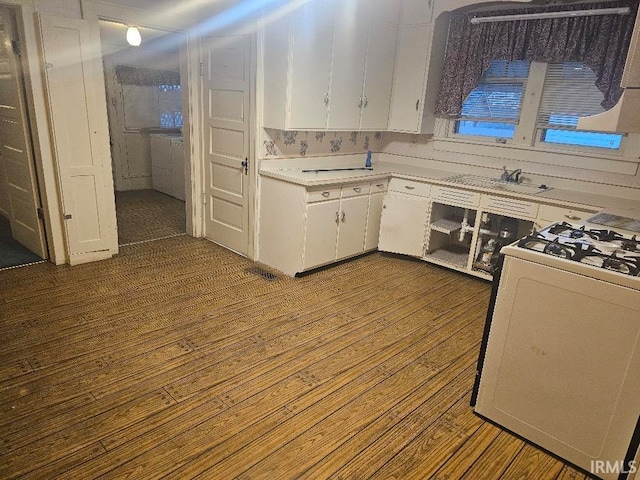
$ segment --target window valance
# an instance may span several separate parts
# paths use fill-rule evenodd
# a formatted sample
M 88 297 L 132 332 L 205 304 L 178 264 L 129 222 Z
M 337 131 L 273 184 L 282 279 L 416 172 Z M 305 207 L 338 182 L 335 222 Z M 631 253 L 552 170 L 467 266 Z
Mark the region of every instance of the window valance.
M 117 79 L 119 83 L 127 85 L 149 86 L 158 85 L 180 85 L 180 73 L 172 71 L 158 70 L 136 67 L 125 65 L 115 65 Z
M 616 104 L 622 93 L 620 85 L 638 8 L 638 0 L 552 6 L 500 11 L 500 15 L 622 7 L 628 6 L 632 9 L 630 14 L 556 18 L 472 24 L 468 15 L 454 15 L 451 20 L 443 73 L 435 109 L 436 114 L 448 116 L 459 116 L 465 99 L 477 85 L 484 71 L 488 69 L 493 60 L 526 60 L 550 63 L 559 63 L 571 61 L 582 62 L 593 70 L 597 78 L 596 86 L 604 94 L 603 107 L 607 110 Z M 485 15 L 491 16 L 494 12 Z

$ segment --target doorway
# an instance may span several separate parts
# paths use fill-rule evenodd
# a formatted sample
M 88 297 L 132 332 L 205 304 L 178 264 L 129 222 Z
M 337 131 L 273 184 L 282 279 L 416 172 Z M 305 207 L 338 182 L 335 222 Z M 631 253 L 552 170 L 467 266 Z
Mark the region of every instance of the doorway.
M 47 260 L 48 256 L 39 192 L 23 78 L 21 53 L 15 14 L 9 7 L 0 6 L 0 269 L 19 266 Z
M 180 76 L 180 35 L 156 29 L 137 27 L 143 42 L 138 46 L 129 45 L 126 39 L 128 26 L 117 22 L 99 20 L 102 47 L 115 195 L 119 246 L 126 245 L 186 234 L 186 212 L 185 193 L 187 188 L 185 176 L 186 161 L 182 133 L 182 82 Z

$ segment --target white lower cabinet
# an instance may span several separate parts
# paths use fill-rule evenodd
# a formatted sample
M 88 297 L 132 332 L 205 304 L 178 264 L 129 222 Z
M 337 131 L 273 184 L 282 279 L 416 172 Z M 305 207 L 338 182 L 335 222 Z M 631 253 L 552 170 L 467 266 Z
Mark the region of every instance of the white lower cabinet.
M 338 232 L 340 203 L 340 199 L 308 204 L 307 210 L 303 270 L 328 263 L 336 259 L 336 244 Z
M 307 188 L 302 186 L 269 178 L 261 178 L 260 226 L 258 260 L 287 274 L 292 275 L 360 254 L 377 247 L 377 240 L 381 202 L 387 184 L 387 180 L 370 183 L 348 184 L 335 186 Z
M 382 251 L 404 254 L 419 257 L 423 256 L 424 252 L 430 207 L 430 185 L 418 182 L 408 181 L 393 178 L 389 185 L 389 190 L 384 201 L 381 219 L 379 244 L 378 249 Z
M 152 183 L 153 189 L 175 197 L 181 200 L 185 200 L 185 170 L 184 147 L 182 138 L 176 135 L 154 134 L 150 138 L 152 167 Z
M 385 195 L 387 188 L 387 181 L 372 183 L 369 200 L 369 205 L 367 219 L 367 223 L 365 239 L 365 251 L 370 251 L 378 248 L 381 217 Z
M 369 195 L 346 198 L 341 199 L 340 219 L 338 229 L 338 234 L 336 252 L 336 259 L 338 260 L 362 253 L 364 252 L 365 236 L 366 232 L 369 201 Z

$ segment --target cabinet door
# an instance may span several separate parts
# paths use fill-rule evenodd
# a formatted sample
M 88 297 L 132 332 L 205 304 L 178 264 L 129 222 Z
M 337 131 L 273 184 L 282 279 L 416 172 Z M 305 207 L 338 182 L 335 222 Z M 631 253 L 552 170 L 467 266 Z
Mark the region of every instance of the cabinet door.
M 307 213 L 304 256 L 303 269 L 307 269 L 334 261 L 336 257 L 336 246 L 340 203 L 340 199 L 331 201 L 314 203 L 307 205 Z
M 152 166 L 155 167 L 170 171 L 172 170 L 171 149 L 171 139 L 163 135 L 151 135 L 150 143 L 151 145 L 151 158 Z
M 398 30 L 398 26 L 382 21 L 371 19 L 367 49 L 362 112 L 360 130 L 386 130 L 388 125 L 391 97 Z
M 422 257 L 424 248 L 425 235 L 430 202 L 427 198 L 415 196 L 390 193 L 385 198 L 381 220 L 379 244 L 378 249 L 384 251 Z
M 406 25 L 425 24 L 431 21 L 433 6 L 433 0 L 404 0 L 402 5 L 401 24 Z
M 292 51 L 290 69 L 289 125 L 289 129 L 325 129 L 327 125 L 327 107 L 329 96 L 329 90 L 333 43 L 333 0 L 312 0 L 301 7 L 294 13 L 293 26 Z M 286 56 L 286 51 L 281 53 Z
M 417 26 L 404 26 L 400 27 L 394 74 L 388 130 L 393 131 L 399 131 L 416 133 L 420 131 L 420 121 L 422 116 L 424 89 L 424 83 L 427 64 L 430 33 L 430 25 L 421 25 Z
M 370 197 L 365 240 L 365 251 L 376 249 L 378 246 L 382 209 L 384 198 L 384 192 L 379 193 L 372 193 Z
M 342 199 L 340 217 L 340 223 L 338 231 L 337 253 L 336 258 L 339 259 L 358 254 L 364 252 L 364 247 L 367 219 L 369 200 L 369 195 Z
M 363 83 L 369 26 L 369 14 L 362 0 L 348 0 L 341 6 L 340 11 L 336 16 L 335 25 L 333 57 L 331 75 L 331 88 L 328 119 L 328 128 L 334 130 L 346 129 L 357 130 L 359 126 L 363 91 Z

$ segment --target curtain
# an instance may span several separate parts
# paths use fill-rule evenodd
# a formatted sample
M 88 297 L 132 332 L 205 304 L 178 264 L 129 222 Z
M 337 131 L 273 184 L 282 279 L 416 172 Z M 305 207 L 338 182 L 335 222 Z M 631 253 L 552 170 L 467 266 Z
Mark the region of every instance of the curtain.
M 620 84 L 638 8 L 638 0 L 622 1 L 500 11 L 499 15 L 621 7 L 630 6 L 631 13 L 624 15 L 612 15 L 575 17 L 472 24 L 468 15 L 454 15 L 451 20 L 442 78 L 435 108 L 436 115 L 459 116 L 465 99 L 477 85 L 484 72 L 493 60 L 526 60 L 551 63 L 574 61 L 582 62 L 593 70 L 597 77 L 596 86 L 604 95 L 602 106 L 608 110 L 616 104 L 622 94 Z M 491 11 L 488 16 L 497 14 Z
M 141 68 L 124 65 L 116 65 L 115 69 L 117 78 L 119 83 L 126 85 L 150 86 L 157 85 L 180 85 L 180 76 L 178 72 Z

